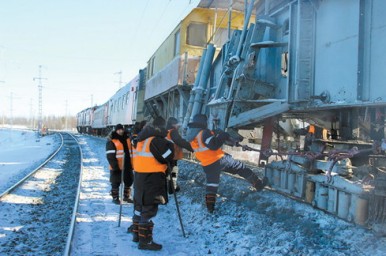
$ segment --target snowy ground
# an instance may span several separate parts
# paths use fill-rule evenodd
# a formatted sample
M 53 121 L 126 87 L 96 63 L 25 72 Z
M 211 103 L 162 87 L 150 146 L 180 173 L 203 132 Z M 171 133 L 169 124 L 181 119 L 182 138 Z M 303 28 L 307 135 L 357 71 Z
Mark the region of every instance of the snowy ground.
M 38 139 L 36 132 L 25 129 L 4 129 L 0 128 L 0 193 L 7 189 L 6 185 L 18 180 L 25 175 L 32 169 L 37 167 L 52 153 L 56 150 L 57 146 L 55 143 L 59 142 L 59 137 L 51 136 L 46 136 Z
M 200 167 L 184 161 L 180 165 L 181 173 L 179 183 L 182 190 L 177 195 L 187 238 L 183 237 L 178 219 L 174 199 L 171 195 L 169 204 L 161 207 L 158 214 L 154 219 L 154 240 L 165 247 L 159 252 L 141 251 L 137 249 L 137 244 L 131 241 L 131 235 L 126 232 L 130 225 L 133 208 L 131 204 L 123 205 L 122 223 L 118 228 L 119 206 L 113 204 L 109 195 L 110 185 L 108 181 L 109 176 L 105 156 L 105 139 L 79 136 L 84 156 L 84 170 L 77 221 L 71 255 L 208 255 L 369 255 L 386 255 L 386 239 L 375 235 L 370 231 L 348 223 L 301 203 L 289 199 L 269 190 L 258 193 L 252 190 L 244 180 L 226 175 L 222 175 L 216 212 L 212 215 L 207 213 L 204 204 L 204 176 Z M 0 156 L 3 156 L 4 147 L 0 147 Z M 18 154 L 25 155 L 20 148 Z M 0 187 L 4 179 L 1 175 Z M 0 222 L 0 230 L 5 227 Z

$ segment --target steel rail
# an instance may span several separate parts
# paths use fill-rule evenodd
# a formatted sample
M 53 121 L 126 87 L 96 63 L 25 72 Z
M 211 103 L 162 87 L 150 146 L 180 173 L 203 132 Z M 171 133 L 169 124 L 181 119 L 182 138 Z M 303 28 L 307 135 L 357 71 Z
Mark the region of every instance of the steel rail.
M 70 135 L 74 138 L 77 143 L 80 153 L 80 166 L 79 181 L 76 195 L 76 199 L 74 205 L 73 212 L 71 217 L 71 221 L 68 233 L 66 244 L 63 255 L 65 256 L 69 256 L 71 251 L 73 237 L 74 235 L 74 230 L 76 222 L 76 215 L 78 211 L 79 202 L 81 186 L 82 181 L 83 167 L 83 153 L 80 145 L 79 144 L 78 139 L 74 136 L 72 134 L 68 133 Z

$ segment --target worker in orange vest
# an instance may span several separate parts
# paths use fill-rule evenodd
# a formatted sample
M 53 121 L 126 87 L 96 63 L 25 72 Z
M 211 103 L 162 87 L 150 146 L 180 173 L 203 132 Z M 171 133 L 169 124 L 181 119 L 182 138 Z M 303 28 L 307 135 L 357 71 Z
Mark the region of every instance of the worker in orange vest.
M 123 200 L 130 203 L 134 203 L 131 197 L 131 187 L 133 183 L 133 174 L 130 153 L 131 144 L 130 140 L 127 135 L 122 124 L 117 124 L 114 129 L 109 135 L 107 139 L 106 148 L 106 156 L 109 163 L 110 174 L 111 192 L 110 191 L 114 204 L 120 204 L 119 193 L 119 189 L 121 182 L 122 174 L 123 170 L 124 192 L 124 196 Z
M 207 115 L 199 114 L 194 116 L 192 122 L 188 124 L 189 129 L 186 138 L 190 143 L 195 153 L 196 157 L 200 162 L 206 175 L 206 194 L 205 198 L 207 209 L 212 214 L 215 208 L 216 196 L 220 180 L 220 174 L 222 171 L 233 174 L 237 174 L 245 179 L 252 184 L 254 188 L 258 191 L 262 190 L 267 184 L 269 180 L 265 177 L 261 180 L 251 169 L 246 167 L 243 163 L 237 160 L 233 159 L 231 155 L 225 153 L 221 148 L 224 143 L 231 144 L 235 144 L 236 142 L 229 134 L 223 131 L 218 131 L 215 133 L 207 128 Z
M 169 117 L 167 121 L 166 129 L 168 130 L 167 139 L 174 144 L 174 158 L 171 164 L 171 174 L 167 176 L 168 182 L 169 194 L 172 194 L 175 190 L 177 193 L 180 189 L 177 183 L 179 169 L 178 168 L 177 161 L 183 158 L 183 148 L 190 152 L 194 152 L 189 142 L 182 138 L 178 131 L 180 126 L 180 125 L 177 119 L 173 117 Z
M 305 151 L 309 151 L 311 150 L 311 146 L 315 138 L 315 126 L 311 124 L 308 127 L 306 137 L 305 135 L 304 148 Z
M 169 165 L 173 160 L 174 156 L 173 151 L 173 144 L 166 139 L 167 132 L 165 127 L 166 123 L 162 117 L 156 117 L 152 123 L 145 126 L 137 137 L 138 141 L 133 159 L 133 164 L 135 176 L 134 183 L 134 195 L 133 238 L 134 243 L 139 241 L 138 248 L 145 250 L 158 250 L 162 249 L 162 245 L 154 242 L 152 238 L 154 223 L 150 220 L 157 215 L 159 204 L 167 204 L 168 198 L 166 187 L 166 173 Z M 138 224 L 138 228 L 134 227 Z M 134 230 L 138 230 L 137 234 Z

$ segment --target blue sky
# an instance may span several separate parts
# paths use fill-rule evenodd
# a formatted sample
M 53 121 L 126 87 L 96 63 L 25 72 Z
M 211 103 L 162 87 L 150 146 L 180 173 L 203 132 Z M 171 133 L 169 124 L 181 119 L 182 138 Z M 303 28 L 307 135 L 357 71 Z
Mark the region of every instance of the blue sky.
M 42 104 L 43 116 L 50 115 L 62 116 L 66 114 L 73 115 L 92 104 L 103 104 L 119 87 L 119 81 L 128 82 L 137 74 L 138 70 L 145 67 L 148 59 L 183 17 L 198 4 L 199 0 L 34 0 L 0 0 L 0 116 L 30 116 L 38 113 L 38 81 L 33 79 L 39 76 L 39 68 L 41 64 L 43 90 L 42 92 L 43 100 Z

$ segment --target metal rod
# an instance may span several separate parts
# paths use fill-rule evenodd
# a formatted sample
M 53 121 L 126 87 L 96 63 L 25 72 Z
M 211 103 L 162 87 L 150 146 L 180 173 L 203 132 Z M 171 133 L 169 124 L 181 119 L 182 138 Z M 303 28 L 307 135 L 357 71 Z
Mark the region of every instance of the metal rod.
M 173 183 L 172 176 L 171 174 L 172 170 L 169 161 L 168 164 L 169 174 L 169 185 L 171 186 L 174 197 L 175 202 L 178 216 L 181 228 L 183 235 L 184 238 L 186 238 L 186 234 L 185 233 L 183 224 L 180 211 L 175 189 Z

